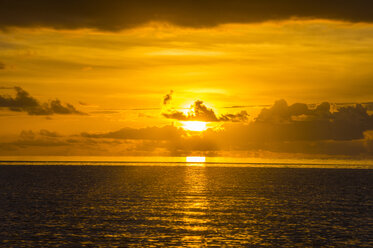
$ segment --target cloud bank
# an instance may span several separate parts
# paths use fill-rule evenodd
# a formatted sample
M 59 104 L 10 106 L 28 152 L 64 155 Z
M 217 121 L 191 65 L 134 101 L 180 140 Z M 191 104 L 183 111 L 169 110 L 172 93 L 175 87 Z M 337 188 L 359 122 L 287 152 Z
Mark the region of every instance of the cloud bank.
M 180 129 L 178 129 L 172 126 L 166 126 L 162 127 L 150 127 L 137 129 L 133 128 L 124 128 L 117 131 L 105 133 L 97 134 L 82 133 L 81 136 L 88 138 L 103 138 L 120 139 L 124 140 L 129 139 L 133 139 L 137 140 L 141 139 L 146 140 L 169 140 L 176 139 L 182 136 L 184 132 Z
M 16 96 L 14 97 L 9 96 L 5 95 L 0 95 L 0 108 L 6 108 L 11 111 L 20 112 L 25 112 L 31 115 L 39 115 L 68 114 L 76 114 L 80 115 L 84 114 L 76 109 L 73 105 L 69 104 L 63 105 L 60 100 L 56 99 L 50 101 L 46 103 L 41 103 L 36 99 L 30 95 L 30 94 L 20 87 L 15 87 L 13 88 L 16 92 Z M 4 87 L 3 89 L 9 89 Z
M 40 0 L 0 0 L 0 28 L 15 27 L 50 27 L 60 29 L 92 28 L 96 29 L 114 31 L 134 27 L 152 21 L 168 22 L 177 25 L 191 27 L 205 27 L 228 23 L 245 23 L 287 19 L 292 18 L 312 19 L 317 18 L 343 20 L 355 22 L 373 22 L 373 3 L 369 0 L 331 0 L 327 1 L 317 0 L 254 0 L 250 1 L 234 0 L 227 1 L 223 0 L 203 0 L 199 1 L 181 0 L 177 1 L 165 0 L 156 1 L 144 0 L 73 0 L 58 1 Z
M 369 115 L 366 108 L 359 104 L 341 107 L 334 111 L 331 110 L 331 104 L 327 102 L 322 103 L 311 108 L 306 104 L 297 102 L 289 106 L 285 100 L 278 100 L 270 108 L 263 108 L 255 120 L 251 122 L 227 122 L 219 129 L 210 129 L 197 135 L 189 135 L 187 131 L 173 126 L 168 126 L 160 128 L 127 129 L 101 134 L 81 134 L 86 138 L 96 139 L 137 140 L 136 149 L 141 149 L 144 141 L 149 152 L 154 151 L 173 156 L 202 155 L 241 154 L 250 156 L 261 153 L 292 154 L 302 154 L 326 156 L 373 156 L 373 116 Z M 202 116 L 206 119 L 213 120 L 218 119 L 211 109 L 202 108 L 201 113 L 195 116 Z M 179 114 L 182 120 L 189 120 L 194 118 Z M 154 143 L 149 148 L 149 140 L 159 141 Z
M 373 117 L 367 113 L 367 109 L 360 104 L 353 106 L 340 107 L 337 111 L 331 112 L 329 102 L 322 103 L 313 109 L 309 109 L 306 104 L 298 103 L 288 106 L 285 100 L 279 100 L 270 108 L 264 108 L 258 116 L 255 122 L 251 124 L 251 129 L 254 130 L 253 135 L 267 134 L 262 136 L 268 137 L 272 140 L 347 140 L 360 139 L 364 137 L 364 132 L 373 129 Z M 262 137 L 257 137 L 257 139 L 262 139 Z
M 98 133 L 83 133 L 72 135 L 66 135 L 43 129 L 37 132 L 28 130 L 22 131 L 18 138 L 11 142 L 0 142 L 0 155 L 111 155 L 122 156 L 126 155 L 155 156 L 186 156 L 190 155 L 219 156 L 235 155 L 244 156 L 266 156 L 270 154 L 289 156 L 307 156 L 312 158 L 330 156 L 373 157 L 373 117 L 363 105 L 345 106 L 332 111 L 329 103 L 325 102 L 312 107 L 302 103 L 297 103 L 289 105 L 283 100 L 278 100 L 270 107 L 262 110 L 253 122 L 225 122 L 219 130 L 212 128 L 200 133 L 192 133 L 181 128 L 169 125 L 161 127 L 131 128 L 123 128 L 117 131 Z

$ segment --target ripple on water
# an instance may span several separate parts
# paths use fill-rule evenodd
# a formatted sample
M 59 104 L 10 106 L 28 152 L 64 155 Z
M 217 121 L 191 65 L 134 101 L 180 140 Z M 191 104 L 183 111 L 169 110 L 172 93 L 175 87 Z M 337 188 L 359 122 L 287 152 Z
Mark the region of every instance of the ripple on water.
M 144 166 L 88 167 L 0 166 L 0 245 L 14 247 L 94 245 L 95 246 L 196 246 L 279 246 L 288 247 L 301 246 L 373 246 L 372 212 L 373 204 L 373 170 L 305 169 L 194 167 L 148 167 Z

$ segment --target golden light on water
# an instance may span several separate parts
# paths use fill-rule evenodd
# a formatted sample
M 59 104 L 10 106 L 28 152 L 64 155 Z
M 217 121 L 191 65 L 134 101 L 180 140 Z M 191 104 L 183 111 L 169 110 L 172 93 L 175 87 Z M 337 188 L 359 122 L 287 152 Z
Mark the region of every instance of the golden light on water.
M 182 122 L 183 126 L 182 125 L 183 129 L 191 131 L 205 131 L 208 127 L 207 128 L 207 123 L 202 121 L 184 121 L 186 122 Z
M 189 157 L 186 157 L 186 162 L 191 163 L 204 163 L 206 159 L 205 157 L 198 157 L 193 156 Z

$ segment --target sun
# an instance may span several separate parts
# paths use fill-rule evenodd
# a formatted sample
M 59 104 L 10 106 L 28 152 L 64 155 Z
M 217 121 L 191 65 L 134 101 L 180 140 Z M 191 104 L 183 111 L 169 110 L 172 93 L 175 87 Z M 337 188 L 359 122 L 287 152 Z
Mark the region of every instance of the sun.
M 202 163 L 206 162 L 206 158 L 204 157 L 198 157 L 192 156 L 190 157 L 186 157 L 186 162 L 191 163 Z
M 207 122 L 199 121 L 184 121 L 186 122 L 182 122 L 183 126 L 182 125 L 183 129 L 191 131 L 200 131 L 198 132 L 204 131 L 208 128 L 207 126 Z

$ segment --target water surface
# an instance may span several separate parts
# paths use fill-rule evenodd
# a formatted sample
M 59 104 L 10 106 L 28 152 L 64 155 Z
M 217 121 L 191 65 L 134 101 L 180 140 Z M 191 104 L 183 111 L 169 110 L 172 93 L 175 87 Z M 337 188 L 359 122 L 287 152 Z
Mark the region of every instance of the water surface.
M 184 166 L 179 164 L 166 166 L 147 164 L 140 166 L 119 165 L 115 166 L 106 165 L 102 162 L 92 166 L 66 166 L 61 164 L 57 166 L 23 165 L 3 162 L 0 169 L 0 247 L 70 246 L 133 247 L 189 246 L 266 247 L 355 246 L 366 247 L 373 246 L 373 170 L 304 168 L 265 168 L 218 166 Z

